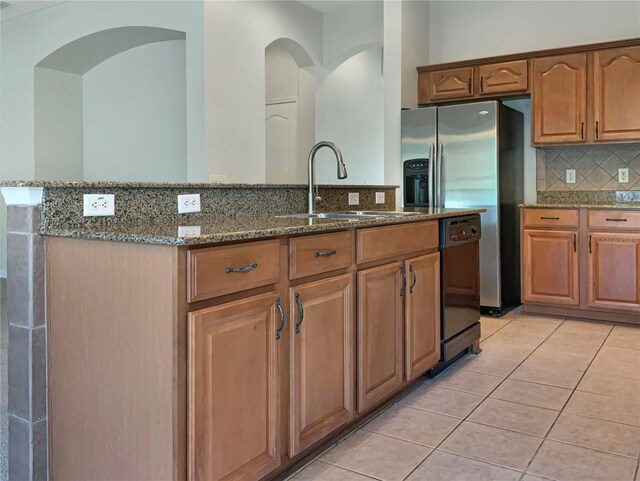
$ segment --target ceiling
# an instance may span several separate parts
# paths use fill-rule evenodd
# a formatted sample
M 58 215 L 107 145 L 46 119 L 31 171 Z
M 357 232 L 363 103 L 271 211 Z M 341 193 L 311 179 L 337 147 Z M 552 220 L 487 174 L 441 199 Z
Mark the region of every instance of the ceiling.
M 368 0 L 298 0 L 303 4 L 319 12 L 324 13 L 329 13 L 334 12 L 338 10 L 355 6 L 356 6 Z
M 63 3 L 63 1 L 49 1 L 27 0 L 6 0 L 10 6 L 0 9 L 0 21 L 3 22 L 28 14 L 51 7 L 58 4 Z

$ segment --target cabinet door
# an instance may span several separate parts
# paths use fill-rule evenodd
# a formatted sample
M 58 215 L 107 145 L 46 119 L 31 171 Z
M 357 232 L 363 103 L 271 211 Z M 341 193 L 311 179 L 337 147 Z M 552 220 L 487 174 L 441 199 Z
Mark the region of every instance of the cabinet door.
M 578 246 L 577 231 L 524 230 L 522 244 L 522 294 L 523 302 L 531 302 L 544 304 L 579 305 Z
M 633 140 L 640 140 L 640 47 L 620 48 L 593 52 L 593 79 L 594 137 L 594 141 Z
M 281 316 L 276 304 L 276 293 L 269 293 L 189 313 L 188 327 L 188 476 L 190 480 L 212 481 L 238 479 L 257 480 L 277 468 L 281 462 L 278 449 L 279 411 L 279 380 L 276 329 L 280 326 Z
M 594 233 L 589 236 L 589 270 L 588 278 L 589 286 L 588 303 L 590 307 L 624 310 L 634 312 L 640 312 L 640 234 L 624 233 Z
M 355 336 L 354 274 L 346 274 L 328 279 L 309 283 L 290 289 L 291 323 L 291 398 L 290 455 L 294 456 L 332 432 L 353 419 L 355 411 Z
M 423 374 L 439 361 L 440 355 L 440 253 L 431 254 L 411 259 L 405 262 L 405 270 L 407 274 L 409 286 L 405 295 L 405 366 L 406 378 L 410 381 Z
M 573 143 L 585 142 L 586 104 L 587 100 L 586 69 L 587 59 L 586 54 L 573 54 L 546 58 L 534 59 L 533 67 L 532 114 L 534 144 Z
M 507 62 L 478 66 L 479 78 L 479 91 L 480 95 L 491 95 L 524 92 L 528 90 L 528 64 L 527 60 L 519 60 L 517 61 Z
M 466 67 L 464 68 L 429 72 L 428 76 L 429 88 L 429 100 L 432 101 L 473 97 L 473 67 Z
M 403 310 L 401 292 L 403 263 L 396 262 L 382 266 L 358 272 L 358 410 L 362 412 L 385 398 L 403 385 L 403 350 L 402 327 Z

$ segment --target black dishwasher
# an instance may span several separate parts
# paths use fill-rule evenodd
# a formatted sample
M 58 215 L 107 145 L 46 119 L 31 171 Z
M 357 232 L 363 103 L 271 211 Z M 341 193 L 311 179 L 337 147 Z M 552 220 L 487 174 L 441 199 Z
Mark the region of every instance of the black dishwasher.
M 479 214 L 457 217 L 440 219 L 441 283 L 441 362 L 432 368 L 430 375 L 436 374 L 467 352 L 473 349 L 474 343 L 480 339 L 480 290 L 479 243 L 481 236 L 481 223 Z

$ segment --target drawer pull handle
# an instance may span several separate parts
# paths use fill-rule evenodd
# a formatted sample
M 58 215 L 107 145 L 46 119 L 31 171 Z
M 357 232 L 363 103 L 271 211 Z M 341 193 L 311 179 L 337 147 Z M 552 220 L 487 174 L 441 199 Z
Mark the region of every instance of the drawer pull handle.
M 627 222 L 627 218 L 623 219 L 607 218 L 606 221 L 609 222 Z
M 283 308 L 282 308 L 280 299 L 279 296 L 276 300 L 276 307 L 278 308 L 280 315 L 280 325 L 278 329 L 276 330 L 275 339 L 278 340 L 281 338 L 281 332 L 284 327 L 285 323 L 285 316 Z
M 297 324 L 296 322 L 295 328 L 295 332 L 296 334 L 300 332 L 300 327 L 304 319 L 304 310 L 300 297 L 299 293 L 295 293 L 295 301 L 298 306 L 299 310 L 299 320 Z
M 259 266 L 258 265 L 257 263 L 253 263 L 249 265 L 248 266 L 236 268 L 232 267 L 228 267 L 225 269 L 225 273 L 243 272 L 247 272 L 255 269 Z
M 410 294 L 412 294 L 414 290 L 414 288 L 417 282 L 417 277 L 412 265 L 410 263 L 409 270 L 412 275 L 412 282 L 410 286 Z
M 405 288 L 406 290 L 407 279 L 404 267 L 401 267 L 400 269 L 400 273 L 402 277 L 402 286 L 400 289 L 400 295 L 401 297 L 404 296 Z
M 323 252 L 315 252 L 314 256 L 317 257 L 327 257 L 335 255 L 338 252 L 334 249 L 331 250 Z
M 540 219 L 543 220 L 560 220 L 560 217 L 551 217 L 541 216 Z

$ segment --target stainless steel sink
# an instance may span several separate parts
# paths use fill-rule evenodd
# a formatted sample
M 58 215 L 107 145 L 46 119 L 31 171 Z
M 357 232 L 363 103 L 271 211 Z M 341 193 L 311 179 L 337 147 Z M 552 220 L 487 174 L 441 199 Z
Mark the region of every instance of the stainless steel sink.
M 382 216 L 372 213 L 359 213 L 354 211 L 352 212 L 328 213 L 317 213 L 311 214 L 307 213 L 297 214 L 291 214 L 275 215 L 276 218 L 289 218 L 312 219 L 342 220 L 356 220 L 370 218 L 380 217 Z

